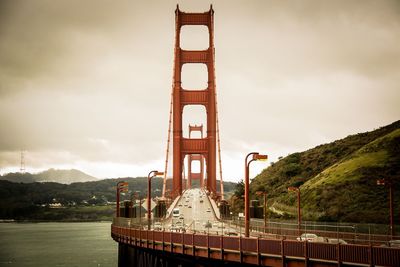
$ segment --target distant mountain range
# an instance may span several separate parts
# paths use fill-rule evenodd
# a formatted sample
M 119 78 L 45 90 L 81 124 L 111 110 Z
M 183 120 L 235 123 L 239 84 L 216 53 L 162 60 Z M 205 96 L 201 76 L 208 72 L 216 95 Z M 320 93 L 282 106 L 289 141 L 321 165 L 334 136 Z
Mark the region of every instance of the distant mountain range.
M 21 183 L 47 182 L 54 182 L 64 184 L 69 184 L 79 182 L 97 181 L 98 179 L 83 172 L 75 169 L 67 170 L 63 170 L 49 169 L 49 170 L 35 174 L 27 173 L 9 173 L 3 176 L 0 176 L 0 180 L 7 180 L 12 182 Z
M 351 135 L 343 139 L 321 145 L 303 152 L 294 153 L 282 158 L 264 170 L 252 181 L 250 189 L 253 194 L 257 191 L 266 191 L 268 195 L 268 206 L 279 213 L 296 216 L 296 194 L 288 191 L 288 187 L 293 186 L 299 187 L 301 192 L 301 203 L 304 219 L 311 220 L 388 223 L 388 189 L 383 186 L 377 186 L 377 179 L 391 180 L 395 187 L 394 200 L 394 210 L 400 211 L 400 120 L 389 125 L 373 131 Z M 400 222 L 400 218 L 396 215 L 396 221 Z

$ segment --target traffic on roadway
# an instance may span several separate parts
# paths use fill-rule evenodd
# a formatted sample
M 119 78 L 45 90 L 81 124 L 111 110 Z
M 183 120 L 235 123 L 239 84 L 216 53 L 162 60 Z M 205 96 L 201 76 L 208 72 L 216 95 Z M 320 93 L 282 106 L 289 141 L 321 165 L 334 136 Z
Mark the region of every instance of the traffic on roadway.
M 215 203 L 211 204 L 213 200 L 208 197 L 206 191 L 198 188 L 186 190 L 178 201 L 169 211 L 165 220 L 153 223 L 153 230 L 163 230 L 177 232 L 195 232 L 230 235 L 237 235 L 236 230 L 228 224 L 224 224 L 216 215 L 220 213 L 214 210 L 213 206 L 216 207 Z

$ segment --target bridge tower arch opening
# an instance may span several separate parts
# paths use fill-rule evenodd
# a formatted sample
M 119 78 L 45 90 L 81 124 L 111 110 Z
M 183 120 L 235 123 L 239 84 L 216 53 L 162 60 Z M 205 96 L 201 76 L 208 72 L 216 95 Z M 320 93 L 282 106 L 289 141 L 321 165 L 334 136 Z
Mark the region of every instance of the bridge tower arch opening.
M 200 188 L 204 188 L 204 172 L 205 158 L 203 154 L 191 154 L 187 155 L 188 174 L 187 179 L 187 189 L 189 189 L 193 188 L 194 184 L 198 185 Z M 189 125 L 189 138 L 192 139 L 203 139 L 203 125 Z M 193 137 L 193 133 L 197 133 L 197 137 Z M 195 164 L 197 164 L 197 169 L 195 165 Z
M 214 12 L 211 6 L 209 11 L 202 13 L 188 13 L 180 10 L 178 5 L 175 14 L 175 38 L 174 61 L 173 84 L 173 106 L 172 110 L 173 114 L 173 182 L 172 191 L 174 195 L 181 195 L 183 187 L 183 178 L 182 180 L 184 160 L 186 155 L 203 155 L 204 163 L 206 167 L 205 174 L 207 178 L 205 188 L 211 193 L 216 194 L 216 164 L 217 120 L 215 82 L 214 51 Z M 198 138 L 184 138 L 182 134 L 182 115 L 184 107 L 188 105 L 202 105 L 206 108 L 207 114 L 207 120 L 206 124 L 207 132 L 206 137 Z M 209 47 L 203 50 L 185 50 L 180 47 L 181 41 L 181 31 L 182 27 L 187 25 L 195 25 L 206 26 L 208 30 L 208 39 Z M 185 64 L 205 64 L 207 71 L 207 84 L 206 88 L 182 88 L 182 69 Z

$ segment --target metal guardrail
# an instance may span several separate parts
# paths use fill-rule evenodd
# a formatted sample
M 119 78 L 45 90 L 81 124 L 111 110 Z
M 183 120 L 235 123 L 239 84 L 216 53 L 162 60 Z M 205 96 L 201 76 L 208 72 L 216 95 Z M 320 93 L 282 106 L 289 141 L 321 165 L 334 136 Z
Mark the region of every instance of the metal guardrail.
M 345 263 L 347 265 L 361 265 L 400 266 L 400 248 L 378 247 L 367 245 L 343 244 L 318 243 L 303 241 L 279 239 L 250 238 L 199 234 L 191 233 L 181 233 L 161 231 L 147 231 L 133 225 L 126 227 L 116 226 L 114 223 L 111 227 L 112 237 L 118 242 L 140 247 L 145 247 L 157 250 L 166 251 L 188 255 L 240 262 L 258 265 L 266 264 L 270 260 L 274 260 L 278 259 L 284 263 L 288 261 L 303 261 L 306 267 L 308 261 L 318 262 L 320 265 L 336 263 L 337 264 Z

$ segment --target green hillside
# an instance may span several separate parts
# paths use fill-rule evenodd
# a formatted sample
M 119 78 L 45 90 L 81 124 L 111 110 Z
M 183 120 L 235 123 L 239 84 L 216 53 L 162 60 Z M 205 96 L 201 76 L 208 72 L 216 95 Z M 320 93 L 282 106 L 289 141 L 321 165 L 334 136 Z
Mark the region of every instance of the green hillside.
M 145 198 L 147 194 L 147 177 L 132 178 L 105 179 L 101 180 L 68 184 L 63 184 L 51 182 L 43 182 L 17 183 L 3 180 L 0 180 L 0 219 L 31 220 L 66 220 L 70 221 L 79 220 L 111 220 L 115 208 L 116 194 L 116 184 L 120 181 L 126 181 L 129 185 L 129 192 L 121 195 L 121 200 L 129 200 L 133 192 L 138 191 L 140 198 Z M 152 196 L 161 196 L 163 182 L 162 178 L 155 177 L 152 181 Z M 228 182 L 224 182 L 224 190 L 228 195 L 233 189 L 236 183 Z M 16 181 L 20 181 L 27 177 L 31 177 L 31 174 L 12 174 Z M 56 208 L 52 207 L 53 204 L 61 205 Z
M 295 153 L 283 158 L 261 172 L 251 183 L 251 192 L 266 190 L 269 198 L 268 205 L 273 208 L 269 216 L 274 216 L 273 211 L 290 215 L 296 215 L 296 197 L 294 193 L 288 193 L 287 188 L 291 186 L 300 186 L 303 218 L 310 220 L 319 220 L 357 222 L 386 222 L 388 217 L 388 189 L 383 186 L 376 186 L 376 178 L 392 179 L 395 184 L 395 211 L 400 209 L 400 194 L 396 193 L 399 188 L 398 183 L 400 179 L 400 120 L 387 126 L 374 131 L 352 135 L 328 144 L 321 145 L 301 153 Z M 399 216 L 398 212 L 394 215 L 399 222 Z

